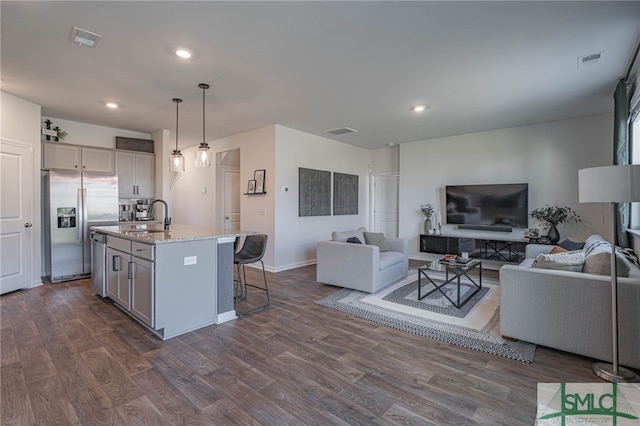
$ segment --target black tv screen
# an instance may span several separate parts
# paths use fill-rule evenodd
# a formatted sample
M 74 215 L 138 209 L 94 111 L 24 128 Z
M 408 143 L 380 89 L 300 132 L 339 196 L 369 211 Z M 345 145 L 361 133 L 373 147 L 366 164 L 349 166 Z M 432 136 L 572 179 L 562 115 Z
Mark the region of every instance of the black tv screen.
M 528 228 L 528 184 L 524 183 L 509 184 L 456 185 L 446 186 L 446 218 L 448 224 L 455 224 L 491 226 L 507 226 L 519 228 Z

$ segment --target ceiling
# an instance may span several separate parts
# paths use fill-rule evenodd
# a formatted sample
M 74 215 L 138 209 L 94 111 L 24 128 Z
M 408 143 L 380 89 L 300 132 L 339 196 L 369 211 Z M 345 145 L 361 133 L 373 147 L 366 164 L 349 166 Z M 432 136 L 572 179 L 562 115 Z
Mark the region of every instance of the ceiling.
M 202 93 L 199 82 L 212 85 L 206 93 L 206 140 L 210 141 L 274 123 L 369 149 L 401 143 L 603 113 L 613 110 L 612 94 L 617 80 L 625 75 L 640 36 L 640 2 L 266 2 L 142 1 L 138 2 L 54 1 L 1 1 L 1 58 L 2 90 L 42 106 L 44 116 L 147 133 L 165 129 L 175 132 L 176 106 L 170 99 L 177 97 L 184 101 L 180 106 L 180 147 L 195 145 L 202 140 Z M 78 46 L 68 40 L 73 25 L 103 36 L 96 49 Z M 599 63 L 578 68 L 578 57 L 603 51 Z M 190 60 L 181 60 L 172 53 L 180 45 L 195 52 Z M 323 131 L 347 126 L 359 132 L 337 136 L 328 135 Z M 416 104 L 429 104 L 427 111 L 418 114 L 409 109 Z M 118 110 L 109 110 L 103 105 L 107 100 L 121 104 Z

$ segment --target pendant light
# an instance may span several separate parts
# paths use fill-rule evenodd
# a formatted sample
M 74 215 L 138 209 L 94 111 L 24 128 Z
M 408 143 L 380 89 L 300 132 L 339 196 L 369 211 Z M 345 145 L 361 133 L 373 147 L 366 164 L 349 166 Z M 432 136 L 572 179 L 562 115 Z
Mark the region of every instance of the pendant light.
M 178 106 L 183 100 L 178 98 L 173 98 L 172 101 L 176 103 L 176 133 L 176 145 L 175 149 L 170 156 L 170 170 L 174 172 L 185 172 L 185 165 L 184 158 L 181 152 L 178 148 Z
M 202 141 L 196 151 L 195 166 L 200 167 L 212 167 L 212 159 L 211 161 L 212 154 L 211 150 L 205 140 L 205 90 L 210 88 L 209 84 L 202 83 L 198 86 L 203 89 L 203 137 Z

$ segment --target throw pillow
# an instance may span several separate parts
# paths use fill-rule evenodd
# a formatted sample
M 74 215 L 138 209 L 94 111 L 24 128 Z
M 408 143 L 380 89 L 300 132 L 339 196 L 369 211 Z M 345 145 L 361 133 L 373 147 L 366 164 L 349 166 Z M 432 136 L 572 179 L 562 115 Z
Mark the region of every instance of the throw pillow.
M 576 242 L 569 239 L 566 239 L 561 242 L 558 245 L 568 251 L 572 251 L 579 250 L 583 249 L 585 245 L 585 242 Z
M 387 241 L 382 233 L 364 232 L 364 238 L 367 245 L 375 245 L 379 247 L 379 252 L 383 252 L 392 251 Z
M 532 266 L 532 267 L 544 269 L 551 269 L 578 272 L 582 271 L 585 258 L 585 253 L 581 250 L 574 251 L 570 251 L 553 254 L 539 254 L 536 258 Z
M 565 252 L 569 251 L 569 250 L 560 246 L 554 246 L 551 251 L 550 254 L 553 254 Z
M 361 240 L 356 237 L 351 237 L 347 239 L 347 243 L 362 244 Z
M 346 231 L 339 232 L 335 231 L 332 234 L 332 241 L 347 242 L 348 238 L 355 237 L 359 239 L 360 241 L 364 241 L 364 234 L 363 234 L 366 230 L 366 228 L 362 227 L 356 230 Z

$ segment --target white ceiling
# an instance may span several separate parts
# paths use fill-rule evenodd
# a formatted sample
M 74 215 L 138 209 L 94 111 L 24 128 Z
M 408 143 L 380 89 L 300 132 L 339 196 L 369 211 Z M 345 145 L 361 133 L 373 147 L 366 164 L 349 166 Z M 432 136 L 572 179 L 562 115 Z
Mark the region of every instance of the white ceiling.
M 2 90 L 42 106 L 42 115 L 69 120 L 148 133 L 161 129 L 175 130 L 175 96 L 185 100 L 180 106 L 180 147 L 192 146 L 202 140 L 202 82 L 212 85 L 206 93 L 206 141 L 210 141 L 274 123 L 370 149 L 386 145 L 602 113 L 613 110 L 612 95 L 617 80 L 625 74 L 640 36 L 640 2 L 201 2 L 95 2 L 1 1 L 1 56 Z M 104 36 L 96 50 L 78 46 L 67 40 L 73 25 Z M 578 56 L 604 51 L 603 59 L 596 65 L 578 68 Z M 171 51 L 181 45 L 196 52 L 191 60 L 179 60 Z M 347 126 L 359 133 L 333 137 L 322 131 Z M 430 104 L 430 109 L 418 115 L 409 108 L 417 103 Z M 116 101 L 122 106 L 115 112 L 104 107 L 104 101 Z

